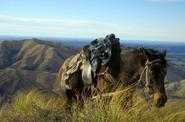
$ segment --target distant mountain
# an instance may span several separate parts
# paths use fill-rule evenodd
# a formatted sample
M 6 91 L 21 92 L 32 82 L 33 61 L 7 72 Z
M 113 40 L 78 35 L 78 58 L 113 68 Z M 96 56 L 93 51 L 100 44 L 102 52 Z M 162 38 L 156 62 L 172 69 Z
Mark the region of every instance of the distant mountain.
M 57 72 L 59 68 L 59 67 L 68 56 L 73 54 L 77 52 L 78 51 L 74 48 L 66 46 L 63 43 L 59 42 L 54 42 L 44 41 L 37 39 L 26 39 L 28 40 L 16 41 L 4 41 L 0 42 L 0 69 L 3 69 L 9 67 L 17 69 L 21 69 L 35 71 L 40 71 Z
M 67 46 L 65 45 L 61 42 L 57 42 L 45 41 L 37 39 L 24 39 L 26 40 L 16 41 L 1 41 L 0 44 L 0 96 L 10 96 L 14 95 L 17 91 L 23 90 L 27 90 L 33 88 L 39 89 L 41 90 L 45 89 L 52 90 L 56 80 L 56 74 L 58 71 L 61 65 L 67 57 L 78 52 L 78 50 L 72 47 Z

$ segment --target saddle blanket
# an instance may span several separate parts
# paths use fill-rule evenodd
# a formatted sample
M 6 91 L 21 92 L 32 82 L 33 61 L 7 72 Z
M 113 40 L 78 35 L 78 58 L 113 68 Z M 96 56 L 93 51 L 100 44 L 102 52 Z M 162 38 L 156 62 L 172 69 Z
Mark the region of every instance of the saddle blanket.
M 70 80 L 71 76 L 79 71 L 79 69 L 83 62 L 81 55 L 82 54 L 75 54 L 77 55 L 73 55 L 68 58 L 64 63 L 65 67 L 66 67 L 66 71 L 64 75 L 64 80 L 66 84 L 66 85 L 70 83 Z

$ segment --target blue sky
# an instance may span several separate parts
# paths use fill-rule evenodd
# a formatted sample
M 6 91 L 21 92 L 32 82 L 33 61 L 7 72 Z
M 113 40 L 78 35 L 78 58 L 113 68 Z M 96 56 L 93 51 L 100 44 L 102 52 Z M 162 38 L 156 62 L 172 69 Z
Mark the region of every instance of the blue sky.
M 0 35 L 11 35 L 34 36 L 44 36 L 61 37 L 94 38 L 99 37 L 103 37 L 107 34 L 111 33 L 115 33 L 119 37 L 124 40 L 142 40 L 165 41 L 178 41 L 185 42 L 185 0 L 0 0 Z

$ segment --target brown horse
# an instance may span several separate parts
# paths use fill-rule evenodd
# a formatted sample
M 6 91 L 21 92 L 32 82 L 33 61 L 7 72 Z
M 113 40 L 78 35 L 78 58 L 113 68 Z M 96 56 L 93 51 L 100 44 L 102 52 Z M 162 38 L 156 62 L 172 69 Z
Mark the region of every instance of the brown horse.
M 164 106 L 167 100 L 167 97 L 165 91 L 164 83 L 164 79 L 166 75 L 167 69 L 167 62 L 165 58 L 166 54 L 166 51 L 161 52 L 151 49 L 147 49 L 141 48 L 137 49 L 131 48 L 123 48 L 121 54 L 121 71 L 119 74 L 119 80 L 123 83 L 128 85 L 139 82 L 140 83 L 143 85 L 143 88 L 148 88 L 149 90 L 149 94 L 152 95 L 156 106 L 159 107 Z
M 107 84 L 113 80 L 118 77 L 120 70 L 121 59 L 120 55 L 121 51 L 120 47 L 119 38 L 115 38 L 115 34 L 110 34 L 108 38 L 110 39 L 111 45 L 111 53 L 112 53 L 109 61 L 107 64 L 99 66 L 95 72 L 92 71 L 90 63 L 88 59 L 89 54 L 88 51 L 88 45 L 83 47 L 83 48 L 80 53 L 75 55 L 68 58 L 61 67 L 58 74 L 58 78 L 57 78 L 61 83 L 61 90 L 64 95 L 66 95 L 69 103 L 70 104 L 77 101 L 81 99 L 82 96 L 89 97 L 92 93 L 92 88 L 94 89 L 96 86 L 96 91 L 105 91 L 106 87 L 104 87 L 106 83 Z M 68 72 L 69 71 L 67 71 L 69 67 L 73 67 L 75 69 L 73 73 L 70 74 L 70 78 L 68 78 L 69 82 L 70 85 L 66 85 L 65 77 Z M 71 62 L 76 66 L 68 66 L 69 62 Z M 74 59 L 77 58 L 76 62 L 71 61 Z
M 165 59 L 166 53 L 165 51 L 161 52 L 151 49 L 146 49 L 142 48 L 138 49 L 130 48 L 124 48 L 120 51 L 120 46 L 121 45 L 117 44 L 113 46 L 112 51 L 112 55 L 110 60 L 107 64 L 100 67 L 99 68 L 96 73 L 94 77 L 92 77 L 92 72 L 88 73 L 87 73 L 89 70 L 89 64 L 88 60 L 84 60 L 86 61 L 81 65 L 79 70 L 70 77 L 72 82 L 71 83 L 71 89 L 68 89 L 65 85 L 64 81 L 63 80 L 63 75 L 65 74 L 66 70 L 66 65 L 62 65 L 62 66 L 59 72 L 59 80 L 61 81 L 61 85 L 63 90 L 63 93 L 66 94 L 68 99 L 70 103 L 74 100 L 80 99 L 81 95 L 89 96 L 91 91 L 86 89 L 87 88 L 93 86 L 93 88 L 96 88 L 96 91 L 101 92 L 109 92 L 109 89 L 115 85 L 115 82 L 119 84 L 124 84 L 129 85 L 134 84 L 138 82 L 142 84 L 146 84 L 142 86 L 149 88 L 149 94 L 151 94 L 152 95 L 156 105 L 158 107 L 164 106 L 167 100 L 167 99 L 164 86 L 164 79 L 166 74 L 167 68 L 167 63 Z M 87 56 L 87 52 L 85 47 L 81 54 Z M 87 77 L 83 76 L 83 75 L 85 71 Z M 91 82 L 87 82 L 90 78 Z

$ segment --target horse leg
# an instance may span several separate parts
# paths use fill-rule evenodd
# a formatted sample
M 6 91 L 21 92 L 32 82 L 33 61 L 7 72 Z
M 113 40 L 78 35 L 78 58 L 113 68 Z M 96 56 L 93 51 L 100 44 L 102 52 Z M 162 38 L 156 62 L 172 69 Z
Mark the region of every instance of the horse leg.
M 71 105 L 77 102 L 77 97 L 75 93 L 76 92 L 70 89 L 67 89 L 66 91 L 67 101 L 69 105 Z
M 70 85 L 69 83 L 70 89 L 67 89 L 67 87 L 65 93 L 67 97 L 67 101 L 70 106 L 74 106 L 79 105 L 80 107 L 82 103 L 83 104 L 82 94 L 83 88 L 84 87 L 83 84 L 81 76 L 81 71 L 76 72 L 75 74 L 71 75 L 70 80 Z

